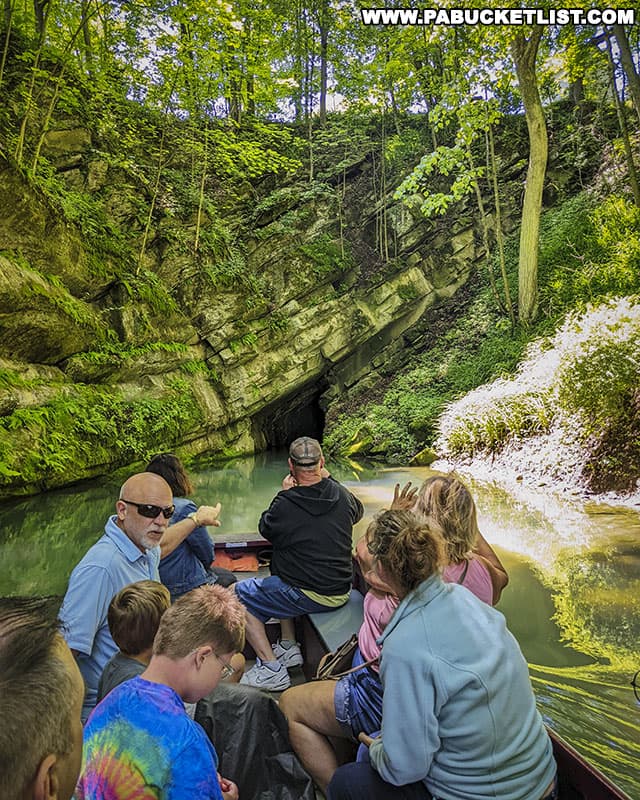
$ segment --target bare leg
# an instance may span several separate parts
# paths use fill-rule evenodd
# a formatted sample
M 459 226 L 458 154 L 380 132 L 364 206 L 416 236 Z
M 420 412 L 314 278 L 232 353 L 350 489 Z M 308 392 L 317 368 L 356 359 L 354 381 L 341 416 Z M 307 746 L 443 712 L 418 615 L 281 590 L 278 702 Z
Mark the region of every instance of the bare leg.
M 266 633 L 264 624 L 254 616 L 247 610 L 246 613 L 246 639 L 253 648 L 257 656 L 264 661 L 272 661 L 276 660 L 273 654 L 272 648 Z
M 240 653 L 235 653 L 230 660 L 230 665 L 234 668 L 234 672 L 232 676 L 224 681 L 226 682 L 231 683 L 239 683 L 240 680 L 244 672 L 245 664 L 245 657 Z
M 328 737 L 345 738 L 343 730 L 335 718 L 334 701 L 335 681 L 319 681 L 294 687 L 284 692 L 280 699 L 280 707 L 287 718 L 291 743 L 303 765 L 323 792 L 338 766 L 338 759 Z
M 281 639 L 286 640 L 292 641 L 296 642 L 295 633 L 295 627 L 294 618 L 280 620 L 281 630 Z

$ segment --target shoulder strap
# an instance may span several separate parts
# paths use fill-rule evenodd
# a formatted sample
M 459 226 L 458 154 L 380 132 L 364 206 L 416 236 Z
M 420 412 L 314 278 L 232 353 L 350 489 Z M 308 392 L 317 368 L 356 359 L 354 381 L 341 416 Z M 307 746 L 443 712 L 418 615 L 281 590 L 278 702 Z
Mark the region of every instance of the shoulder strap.
M 470 563 L 468 559 L 465 559 L 465 565 L 463 570 L 460 576 L 457 581 L 457 583 L 461 585 L 463 584 L 469 567 L 469 563 Z

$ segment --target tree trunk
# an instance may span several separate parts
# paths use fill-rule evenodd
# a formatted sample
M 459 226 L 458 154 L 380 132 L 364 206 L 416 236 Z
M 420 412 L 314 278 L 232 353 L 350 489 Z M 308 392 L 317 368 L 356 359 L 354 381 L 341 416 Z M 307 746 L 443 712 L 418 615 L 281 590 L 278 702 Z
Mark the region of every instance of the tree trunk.
M 626 31 L 623 25 L 615 23 L 612 27 L 620 52 L 620 61 L 623 67 L 628 83 L 634 107 L 637 115 L 640 121 L 640 77 L 636 71 Z
M 12 23 L 13 12 L 15 3 L 15 0 L 4 0 L 4 28 L 7 33 L 7 35 L 9 31 Z
M 326 122 L 327 80 L 328 76 L 328 57 L 327 59 L 328 43 L 329 13 L 328 0 L 323 0 L 320 11 L 319 21 L 320 35 L 320 86 L 319 107 L 320 125 L 323 126 Z
M 487 134 L 488 154 L 488 162 L 489 172 L 493 189 L 495 213 L 495 232 L 499 258 L 500 269 L 504 287 L 505 304 L 513 330 L 516 324 L 515 314 L 512 301 L 508 274 L 507 274 L 504 250 L 504 239 L 502 231 L 502 220 L 500 198 L 498 182 L 495 149 L 493 133 L 493 127 L 489 123 Z
M 5 33 L 3 50 L 0 62 L 0 86 L 1 86 L 4 74 L 4 71 L 8 54 L 15 1 L 17 0 L 4 0 L 4 33 Z
M 610 36 L 605 35 L 606 41 L 611 87 L 613 92 L 616 109 L 623 142 L 629 175 L 629 179 L 633 193 L 635 205 L 640 208 L 640 187 L 634 161 L 632 149 L 625 117 L 624 109 L 617 90 L 615 68 L 612 51 Z
M 82 0 L 81 9 L 82 30 L 86 62 L 88 67 L 88 71 L 91 77 L 94 61 L 94 56 L 89 21 L 91 14 L 89 8 L 92 0 Z
M 517 34 L 511 48 L 526 116 L 530 150 L 522 214 L 519 251 L 518 282 L 519 288 L 518 307 L 520 323 L 527 327 L 535 321 L 538 309 L 538 288 L 537 284 L 539 235 L 543 188 L 548 156 L 548 139 L 535 68 L 537 53 L 543 30 L 541 26 L 536 26 L 528 40 L 521 32 Z
M 50 0 L 35 0 L 33 1 L 37 35 L 40 41 L 44 38 L 45 28 L 46 28 L 47 6 Z

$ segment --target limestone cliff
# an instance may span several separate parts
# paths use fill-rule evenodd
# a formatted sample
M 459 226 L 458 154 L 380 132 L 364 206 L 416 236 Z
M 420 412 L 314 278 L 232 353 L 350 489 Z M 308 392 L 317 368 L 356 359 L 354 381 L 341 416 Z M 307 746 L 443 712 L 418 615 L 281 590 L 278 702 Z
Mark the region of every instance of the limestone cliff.
M 251 452 L 282 443 L 302 431 L 321 432 L 320 395 L 347 391 L 428 308 L 463 285 L 480 253 L 471 215 L 434 224 L 391 202 L 382 211 L 392 252 L 382 257 L 376 249 L 376 228 L 381 218 L 380 201 L 371 190 L 371 164 L 366 154 L 345 168 L 340 189 L 328 182 L 310 190 L 276 189 L 266 202 L 230 207 L 217 219 L 210 211 L 201 229 L 213 240 L 223 224 L 236 238 L 195 254 L 184 247 L 184 237 L 193 235 L 194 220 L 176 220 L 168 199 L 156 203 L 140 256 L 143 223 L 139 208 L 150 201 L 148 183 L 136 182 L 106 159 L 87 130 L 71 128 L 50 133 L 47 154 L 65 180 L 69 194 L 60 204 L 35 188 L 3 159 L 0 167 L 0 496 L 39 491 L 140 461 L 159 449 L 175 448 L 185 454 L 211 450 L 223 456 Z M 91 202 L 105 213 L 103 228 L 90 227 L 81 211 Z M 232 264 L 241 252 L 240 268 L 221 275 L 220 263 Z

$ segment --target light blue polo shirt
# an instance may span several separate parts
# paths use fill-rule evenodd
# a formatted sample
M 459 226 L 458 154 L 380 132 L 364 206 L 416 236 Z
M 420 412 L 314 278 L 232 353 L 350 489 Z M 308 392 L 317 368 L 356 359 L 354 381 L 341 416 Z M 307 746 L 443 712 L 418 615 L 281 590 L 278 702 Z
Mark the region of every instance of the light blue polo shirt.
M 158 567 L 160 559 L 160 547 L 156 546 L 143 553 L 117 525 L 115 514 L 106 522 L 104 535 L 88 551 L 72 572 L 60 613 L 63 626 L 63 635 L 70 648 L 79 652 L 78 664 L 84 679 L 86 692 L 83 709 L 84 722 L 97 702 L 97 690 L 102 671 L 107 662 L 118 650 L 110 634 L 107 619 L 108 608 L 111 600 L 116 593 L 129 584 L 146 579 L 160 581 Z

